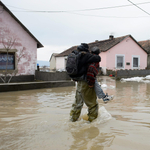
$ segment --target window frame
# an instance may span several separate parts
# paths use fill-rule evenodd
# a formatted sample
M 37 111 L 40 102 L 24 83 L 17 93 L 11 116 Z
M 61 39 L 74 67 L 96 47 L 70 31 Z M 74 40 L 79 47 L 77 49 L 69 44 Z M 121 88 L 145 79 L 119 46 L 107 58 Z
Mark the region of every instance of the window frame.
M 7 70 L 8 75 L 10 72 L 10 74 L 14 72 L 18 72 L 17 66 L 18 68 L 17 63 L 17 50 L 15 49 L 11 49 L 8 51 L 8 55 L 10 53 L 14 53 L 14 57 L 15 61 L 14 66 L 16 67 L 12 70 Z M 7 50 L 5 49 L 0 49 L 0 53 L 6 53 L 7 55 Z M 0 70 L 0 74 L 2 74 L 6 72 L 6 69 L 2 70 Z
M 115 64 L 115 68 L 118 69 L 125 69 L 125 55 L 123 54 L 116 54 Z M 117 67 L 117 57 L 123 57 L 123 67 Z
M 132 55 L 132 69 L 140 69 L 140 55 Z M 133 67 L 133 60 L 134 58 L 138 58 L 138 67 Z

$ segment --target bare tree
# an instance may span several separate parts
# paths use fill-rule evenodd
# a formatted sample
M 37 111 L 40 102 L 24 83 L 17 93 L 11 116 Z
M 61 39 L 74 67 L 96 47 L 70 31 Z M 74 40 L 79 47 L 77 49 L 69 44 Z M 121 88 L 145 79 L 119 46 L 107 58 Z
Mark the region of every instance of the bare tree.
M 5 27 L 3 29 L 1 26 L 0 31 L 0 43 L 3 47 L 5 51 L 7 56 L 6 67 L 4 71 L 2 72 L 4 73 L 1 73 L 0 77 L 3 82 L 6 83 L 7 81 L 7 77 L 10 77 L 8 81 L 8 83 L 11 81 L 12 77 L 16 75 L 17 71 L 16 69 L 10 73 L 8 70 L 8 63 L 10 51 L 16 46 L 21 47 L 21 50 L 20 48 L 17 54 L 17 66 L 20 60 L 24 55 L 25 48 L 23 46 L 23 49 L 21 43 L 18 42 L 19 40 L 16 35 L 12 33 L 9 29 Z
M 17 62 L 17 66 L 18 64 L 19 63 L 21 58 L 25 56 L 24 52 L 25 50 L 24 46 L 20 51 L 19 55 L 18 53 Z M 13 76 L 16 76 L 16 72 L 17 73 L 15 69 L 11 75 L 10 73 L 10 79 L 9 77 L 8 84 L 10 82 Z M 6 81 L 6 80 L 5 79 L 5 81 Z

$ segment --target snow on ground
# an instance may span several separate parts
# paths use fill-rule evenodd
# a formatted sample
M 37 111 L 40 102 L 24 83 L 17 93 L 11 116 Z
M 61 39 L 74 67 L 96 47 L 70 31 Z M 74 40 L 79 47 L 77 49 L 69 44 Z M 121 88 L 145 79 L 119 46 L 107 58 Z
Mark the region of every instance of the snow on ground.
M 106 84 L 102 84 L 101 87 L 103 88 L 107 88 L 107 85 Z
M 106 88 L 114 89 L 115 87 L 116 86 L 110 85 L 109 86 L 106 84 L 102 84 L 99 82 L 100 85 L 102 89 L 108 89 Z
M 137 77 L 127 78 L 123 78 L 119 81 L 126 82 L 133 81 L 137 82 L 141 82 L 150 83 L 150 75 L 149 75 L 145 77 Z

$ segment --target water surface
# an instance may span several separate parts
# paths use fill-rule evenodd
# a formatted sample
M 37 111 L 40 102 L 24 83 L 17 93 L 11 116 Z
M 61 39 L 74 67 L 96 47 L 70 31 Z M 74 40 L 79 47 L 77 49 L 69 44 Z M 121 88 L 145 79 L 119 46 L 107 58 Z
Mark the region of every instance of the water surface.
M 74 99 L 76 87 L 64 87 L 34 90 L 13 92 L 0 93 L 0 150 L 61 150 L 126 150 L 149 150 L 150 148 L 150 83 L 124 82 L 116 81 L 108 77 L 101 77 L 97 80 L 102 84 L 103 91 L 115 96 L 113 100 L 106 104 L 105 105 L 101 99 L 98 99 L 99 105 L 99 117 L 93 122 L 89 124 L 86 120 L 86 113 L 87 109 L 84 104 L 80 120 L 74 123 L 69 121 L 69 113 Z

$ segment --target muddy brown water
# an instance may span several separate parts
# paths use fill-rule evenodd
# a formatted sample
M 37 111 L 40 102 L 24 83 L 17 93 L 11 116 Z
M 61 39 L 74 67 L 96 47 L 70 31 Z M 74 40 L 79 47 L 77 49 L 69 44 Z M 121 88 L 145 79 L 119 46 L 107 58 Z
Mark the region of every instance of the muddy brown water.
M 98 79 L 102 85 L 107 85 L 107 87 L 103 86 L 104 91 L 115 96 L 113 100 L 106 104 L 104 104 L 102 100 L 98 99 L 99 105 L 99 117 L 93 122 L 89 124 L 86 120 L 86 106 L 83 108 L 80 120 L 74 123 L 69 121 L 69 113 L 74 99 L 76 87 L 68 87 L 34 90 L 2 93 L 0 93 L 0 150 L 150 150 L 150 83 L 124 82 L 116 81 L 108 77 L 102 77 Z

